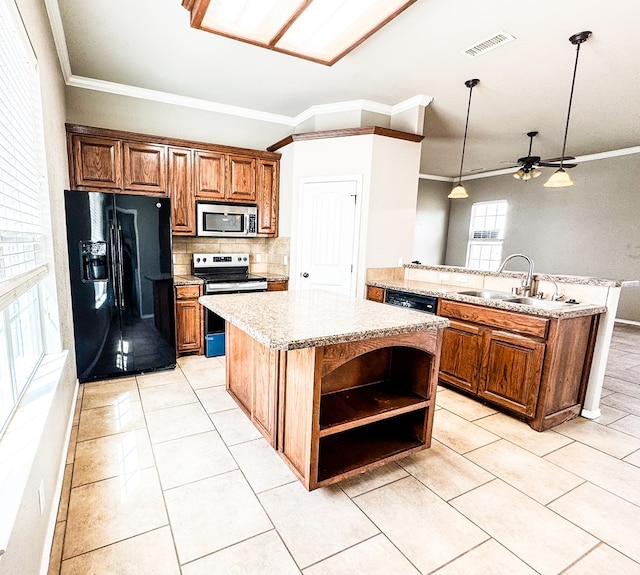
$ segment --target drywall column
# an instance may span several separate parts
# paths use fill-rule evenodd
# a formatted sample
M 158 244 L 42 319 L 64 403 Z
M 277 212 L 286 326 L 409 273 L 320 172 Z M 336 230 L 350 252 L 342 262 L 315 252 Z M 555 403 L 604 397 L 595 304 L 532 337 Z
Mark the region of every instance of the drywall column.
M 280 228 L 283 235 L 291 234 L 291 278 L 296 277 L 298 249 L 298 199 L 302 180 L 312 178 L 335 178 L 343 176 L 359 176 L 362 181 L 360 234 L 357 267 L 357 295 L 363 296 L 366 269 L 370 267 L 393 267 L 412 258 L 416 210 L 421 136 L 388 130 L 377 133 L 375 128 L 363 128 L 346 131 L 336 130 L 335 135 L 328 137 L 326 132 L 317 132 L 317 138 L 312 134 L 296 135 L 278 151 L 282 153 L 281 169 Z M 283 222 L 283 216 L 288 213 L 292 214 L 289 222 Z

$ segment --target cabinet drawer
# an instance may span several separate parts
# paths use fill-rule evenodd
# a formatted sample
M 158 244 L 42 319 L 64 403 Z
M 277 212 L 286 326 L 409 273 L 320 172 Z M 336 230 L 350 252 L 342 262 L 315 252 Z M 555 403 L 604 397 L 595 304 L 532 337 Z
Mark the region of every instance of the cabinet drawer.
M 549 319 L 473 305 L 441 299 L 439 305 L 438 314 L 442 316 L 482 324 L 488 326 L 517 332 L 542 338 L 546 338 L 548 330 Z
M 194 299 L 200 296 L 200 285 L 187 285 L 185 286 L 176 286 L 176 299 Z

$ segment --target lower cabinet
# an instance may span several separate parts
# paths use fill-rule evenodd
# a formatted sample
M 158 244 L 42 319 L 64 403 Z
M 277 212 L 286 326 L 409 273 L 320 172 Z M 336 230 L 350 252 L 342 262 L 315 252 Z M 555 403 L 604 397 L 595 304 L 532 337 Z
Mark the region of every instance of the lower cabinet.
M 486 358 L 481 375 L 478 395 L 518 414 L 533 417 L 535 413 L 543 366 L 546 343 L 515 334 L 493 331 L 487 331 L 484 339 L 483 354 Z
M 176 314 L 176 347 L 178 355 L 189 353 L 203 354 L 204 338 L 203 313 L 202 305 L 198 302 L 198 298 L 202 295 L 202 286 L 198 285 L 186 285 L 184 286 L 176 286 L 176 296 L 175 300 Z
M 474 393 L 478 392 L 483 337 L 483 333 L 480 327 L 473 324 L 468 324 L 450 319 L 450 327 L 444 331 L 440 363 L 439 380 Z
M 384 303 L 385 290 L 382 288 L 374 286 L 366 286 L 366 299 L 373 301 L 379 302 L 380 303 Z
M 308 490 L 342 480 L 429 446 L 433 423 L 441 330 L 403 334 L 360 341 L 290 350 L 270 349 L 233 325 L 227 322 L 227 389 L 267 440 L 277 451 Z
M 288 291 L 288 280 L 271 280 L 273 281 L 268 281 L 267 286 L 267 291 Z
M 533 316 L 445 300 L 441 300 L 438 314 L 450 319 L 450 327 L 445 330 L 442 346 L 439 377 L 441 383 L 453 386 L 526 419 L 532 428 L 541 431 L 559 424 L 579 414 L 583 403 L 593 351 L 599 316 L 587 316 L 572 318 L 550 318 Z

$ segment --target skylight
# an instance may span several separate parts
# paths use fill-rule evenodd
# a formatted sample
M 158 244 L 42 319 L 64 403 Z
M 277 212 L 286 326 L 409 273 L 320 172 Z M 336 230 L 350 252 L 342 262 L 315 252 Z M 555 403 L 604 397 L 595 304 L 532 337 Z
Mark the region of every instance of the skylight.
M 332 65 L 417 0 L 182 0 L 182 5 L 190 11 L 192 27 L 328 65 Z

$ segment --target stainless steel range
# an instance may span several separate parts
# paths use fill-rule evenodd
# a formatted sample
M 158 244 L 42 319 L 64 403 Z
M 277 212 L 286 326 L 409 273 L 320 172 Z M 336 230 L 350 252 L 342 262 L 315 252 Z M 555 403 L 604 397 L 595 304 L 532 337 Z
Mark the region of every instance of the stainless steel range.
M 244 253 L 234 254 L 224 254 L 194 253 L 192 261 L 192 274 L 204 281 L 204 293 L 208 295 L 219 293 L 232 293 L 266 291 L 268 286 L 265 278 L 249 273 L 249 254 Z
M 204 294 L 209 295 L 229 293 L 258 292 L 267 291 L 267 283 L 266 278 L 249 273 L 249 254 L 244 253 L 226 254 L 197 253 L 192 256 L 192 274 L 204 281 Z M 205 356 L 210 357 L 225 355 L 225 320 L 212 311 L 205 309 Z

